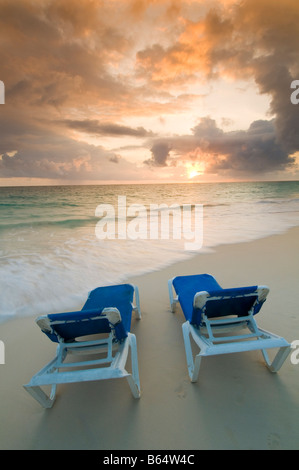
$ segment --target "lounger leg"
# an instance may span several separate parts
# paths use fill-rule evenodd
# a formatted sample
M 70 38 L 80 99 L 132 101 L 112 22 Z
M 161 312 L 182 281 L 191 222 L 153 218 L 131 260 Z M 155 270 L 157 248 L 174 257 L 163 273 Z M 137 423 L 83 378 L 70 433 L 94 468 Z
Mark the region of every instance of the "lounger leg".
M 35 399 L 45 408 L 51 408 L 53 405 L 55 400 L 56 392 L 56 384 L 53 384 L 51 388 L 50 398 L 39 386 L 36 386 L 24 385 L 25 390 Z
M 132 375 L 128 375 L 126 378 L 129 385 L 132 393 L 135 399 L 140 398 L 140 390 L 137 384 L 133 378 Z
M 168 282 L 168 286 L 169 296 L 171 312 L 174 313 L 175 309 L 176 301 L 174 300 L 173 291 L 172 280 L 169 280 Z
M 191 345 L 190 336 L 190 332 L 189 323 L 185 322 L 182 326 L 185 349 L 188 371 L 191 382 L 197 382 L 200 367 L 201 361 L 201 356 L 199 353 L 195 358 L 195 363 L 194 363 L 192 350 Z
M 130 374 L 127 378 L 128 383 L 131 389 L 132 393 L 135 398 L 140 398 L 140 394 L 141 394 L 140 390 L 139 371 L 138 365 L 137 350 L 137 346 L 136 339 L 135 335 L 130 333 L 129 336 L 129 343 L 131 350 L 131 356 L 132 374 Z
M 268 353 L 265 349 L 262 350 L 263 356 L 265 360 L 266 364 L 270 371 L 274 373 L 279 371 L 279 370 L 285 361 L 289 354 L 291 348 L 287 346 L 288 347 L 281 347 L 278 351 L 273 361 L 271 362 L 269 358 Z
M 133 307 L 133 310 L 137 312 L 138 319 L 141 319 L 140 299 L 139 294 L 139 290 L 137 286 L 134 286 L 135 300 L 136 304 L 137 305 Z
M 197 382 L 199 373 L 199 371 L 201 363 L 202 356 L 201 356 L 198 354 L 195 358 L 195 363 L 193 373 L 191 378 L 191 382 Z

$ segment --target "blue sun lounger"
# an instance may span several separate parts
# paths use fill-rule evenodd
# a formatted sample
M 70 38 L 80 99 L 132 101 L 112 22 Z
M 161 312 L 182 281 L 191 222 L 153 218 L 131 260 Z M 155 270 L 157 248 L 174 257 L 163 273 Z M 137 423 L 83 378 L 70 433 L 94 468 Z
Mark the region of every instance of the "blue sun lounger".
M 137 311 L 137 317 L 141 319 L 138 288 L 130 284 L 124 284 L 97 288 L 91 291 L 81 311 L 44 315 L 36 319 L 37 324 L 50 340 L 58 344 L 55 358 L 36 374 L 24 388 L 44 407 L 51 408 L 55 400 L 57 384 L 68 383 L 126 377 L 134 398 L 140 398 L 140 389 L 137 354 L 136 339 L 135 335 L 130 332 L 132 311 Z M 68 354 L 77 354 L 81 356 L 81 360 L 74 362 L 66 361 Z M 129 349 L 131 353 L 131 372 L 125 370 Z M 51 392 L 49 397 L 43 390 L 43 386 L 51 386 Z M 97 354 L 97 358 L 89 359 L 92 354 Z
M 273 372 L 277 372 L 280 368 L 290 352 L 290 345 L 285 339 L 258 327 L 254 317 L 260 310 L 269 292 L 269 288 L 265 286 L 254 286 L 226 289 L 221 288 L 213 276 L 206 274 L 179 276 L 168 281 L 170 304 L 173 313 L 176 305 L 179 302 L 186 320 L 182 325 L 187 364 L 189 375 L 192 382 L 197 382 L 202 357 L 222 354 L 256 350 L 261 350 L 268 368 Z M 190 335 L 201 351 L 194 358 L 191 346 Z M 267 350 L 274 348 L 279 348 L 274 360 L 270 361 Z M 245 334 L 235 334 L 245 328 Z

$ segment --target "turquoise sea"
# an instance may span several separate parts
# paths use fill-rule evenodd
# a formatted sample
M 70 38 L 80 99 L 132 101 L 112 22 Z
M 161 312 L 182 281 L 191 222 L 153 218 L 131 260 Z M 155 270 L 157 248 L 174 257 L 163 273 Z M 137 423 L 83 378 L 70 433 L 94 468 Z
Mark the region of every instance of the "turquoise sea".
M 249 241 L 277 233 L 282 233 L 291 227 L 299 225 L 299 181 L 285 182 L 213 183 L 136 185 L 0 187 L 0 322 L 13 317 L 71 310 L 80 306 L 89 291 L 98 286 L 121 282 L 134 275 L 151 271 L 192 256 L 197 252 L 212 250 L 218 245 Z M 145 208 L 145 212 L 139 212 L 147 222 L 151 204 L 170 206 L 174 204 L 180 209 L 191 204 L 194 212 L 195 205 L 203 205 L 203 246 L 195 252 L 186 250 L 183 238 L 175 239 L 172 235 L 174 217 L 170 217 L 169 237 L 158 236 L 154 239 L 143 236 L 120 238 L 116 235 L 115 239 L 103 239 L 96 236 L 96 227 L 101 218 L 96 212 L 97 206 L 114 208 L 117 216 L 119 209 L 119 197 L 126 202 L 126 208 Z M 137 220 L 130 211 L 125 223 Z M 111 212 L 106 215 L 107 225 L 111 217 Z

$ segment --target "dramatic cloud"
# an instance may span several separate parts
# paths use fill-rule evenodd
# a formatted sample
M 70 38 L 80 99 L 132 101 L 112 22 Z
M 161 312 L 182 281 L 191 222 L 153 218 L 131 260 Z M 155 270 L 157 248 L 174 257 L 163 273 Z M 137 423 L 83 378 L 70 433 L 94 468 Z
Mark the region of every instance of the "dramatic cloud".
M 33 140 L 31 145 L 27 142 L 20 146 L 17 152 L 7 152 L 3 154 L 0 163 L 0 174 L 4 177 L 23 177 L 64 179 L 76 181 L 111 180 L 115 180 L 115 163 L 119 163 L 122 172 L 124 176 L 128 174 L 132 177 L 137 177 L 133 165 L 121 160 L 117 155 L 107 151 L 103 147 L 91 145 L 83 142 L 77 142 L 71 139 L 53 134 L 44 134 L 42 138 L 37 137 Z M 117 179 L 126 179 L 120 174 Z
M 146 164 L 156 166 L 165 166 L 168 164 L 166 163 L 168 156 L 169 158 L 169 153 L 171 149 L 167 141 L 158 141 L 153 144 L 153 146 L 151 149 L 152 154 L 152 158 L 145 161 Z
M 153 132 L 149 131 L 146 131 L 143 127 L 139 127 L 135 129 L 129 127 L 107 122 L 105 123 L 100 123 L 99 121 L 95 120 L 73 121 L 75 120 L 66 120 L 61 123 L 67 126 L 72 129 L 78 130 L 85 133 L 95 135 L 120 136 L 125 136 L 144 137 L 153 136 Z
M 159 0 L 140 1 L 125 0 L 42 0 L 38 2 L 0 0 L 0 79 L 5 83 L 5 104 L 0 106 L 0 178 L 48 178 L 63 180 L 123 180 L 145 181 L 149 178 L 181 178 L 182 168 L 191 162 L 198 162 L 206 175 L 222 178 L 271 175 L 296 175 L 296 154 L 299 150 L 299 107 L 290 102 L 291 82 L 299 78 L 299 5 L 297 0 L 274 1 L 270 0 Z M 268 98 L 268 105 L 261 109 L 242 107 L 234 98 L 241 87 L 245 96 L 250 93 L 253 101 L 260 96 Z M 211 88 L 218 90 L 219 102 L 212 101 Z M 239 118 L 248 116 L 247 126 L 238 126 Z M 230 130 L 220 128 L 221 123 L 229 123 Z
M 193 129 L 193 135 L 178 136 L 155 142 L 151 150 L 153 155 L 146 163 L 156 166 L 176 165 L 178 161 L 191 161 L 201 163 L 206 172 L 215 174 L 220 173 L 235 176 L 245 174 L 250 175 L 283 169 L 294 164 L 294 160 L 278 142 L 274 125 L 274 121 L 266 121 L 262 120 L 253 122 L 247 131 L 225 132 L 217 127 L 215 121 L 207 117 L 201 119 L 200 123 Z
M 296 161 L 290 156 L 299 150 L 299 109 L 290 102 L 290 84 L 299 74 L 298 50 L 299 38 L 299 7 L 295 1 L 280 2 L 248 0 L 236 5 L 233 9 L 228 11 L 222 8 L 210 10 L 206 16 L 197 22 L 189 22 L 177 43 L 166 49 L 156 45 L 139 53 L 139 59 L 146 70 L 151 72 L 150 80 L 160 87 L 186 80 L 217 79 L 223 75 L 235 79 L 240 78 L 253 77 L 261 93 L 270 96 L 270 113 L 274 118 L 270 121 L 261 121 L 252 123 L 247 131 L 225 133 L 216 127 L 214 120 L 202 119 L 200 125 L 194 128 L 194 136 L 183 136 L 165 140 L 164 145 L 168 145 L 185 157 L 186 145 L 189 151 L 197 154 L 199 159 L 205 159 L 207 171 L 231 171 L 235 176 L 237 171 L 263 172 L 290 167 Z M 167 159 L 163 162 L 167 165 Z

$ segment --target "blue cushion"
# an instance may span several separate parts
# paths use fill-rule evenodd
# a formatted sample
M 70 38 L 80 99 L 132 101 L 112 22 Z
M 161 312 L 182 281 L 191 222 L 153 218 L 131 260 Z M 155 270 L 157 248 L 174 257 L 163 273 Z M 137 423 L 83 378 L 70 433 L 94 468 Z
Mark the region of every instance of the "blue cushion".
M 66 341 L 70 341 L 77 337 L 101 333 L 110 333 L 111 329 L 108 320 L 104 317 L 101 318 L 101 310 L 88 310 L 84 311 L 76 311 L 63 313 L 51 314 L 48 315 L 53 333 L 48 333 L 48 331 L 43 330 L 49 337 L 53 341 L 58 342 L 58 335 Z
M 130 330 L 134 292 L 134 287 L 128 284 L 114 286 L 100 287 L 91 291 L 81 311 L 52 314 L 47 315 L 53 331 L 43 330 L 52 341 L 58 342 L 58 335 L 62 337 L 65 341 L 70 341 L 77 337 L 102 333 L 110 333 L 112 327 L 118 341 L 122 341 Z M 117 308 L 121 315 L 122 321 L 115 325 L 111 325 L 106 317 L 101 315 L 102 310 L 108 307 Z
M 192 314 L 191 323 L 197 326 L 202 325 L 202 315 L 203 311 L 208 318 L 219 317 L 231 315 L 240 316 L 247 316 L 258 298 L 257 290 L 257 286 L 249 286 L 249 287 L 225 289 L 208 291 L 210 297 L 216 297 L 216 299 L 210 300 L 208 301 L 203 309 L 194 306 Z M 254 315 L 260 310 L 263 302 L 257 302 L 254 308 Z
M 130 284 L 123 284 L 119 285 L 103 287 L 99 287 L 90 292 L 87 300 L 82 309 L 83 311 L 87 309 L 96 309 L 94 308 L 103 309 L 109 307 L 114 307 L 118 309 L 121 315 L 123 325 L 126 331 L 130 333 L 131 324 L 132 310 L 134 294 L 134 286 Z
M 195 326 L 200 326 L 202 323 L 202 318 L 203 310 L 208 318 L 218 317 L 230 315 L 242 316 L 246 316 L 256 301 L 258 296 L 257 291 L 257 286 L 242 287 L 238 288 L 222 289 L 213 276 L 206 274 L 183 276 L 176 277 L 173 281 L 173 285 L 178 297 L 181 306 L 186 319 Z M 201 291 L 207 291 L 210 297 L 218 297 L 217 299 L 208 301 L 202 309 L 194 307 L 194 295 Z M 259 301 L 254 307 L 254 314 L 258 313 L 264 301 Z
M 194 297 L 197 292 L 203 291 L 218 290 L 222 288 L 217 282 L 213 276 L 206 274 L 200 274 L 198 275 L 178 276 L 173 279 L 173 285 L 179 301 L 186 320 L 192 322 L 193 307 L 193 303 Z

